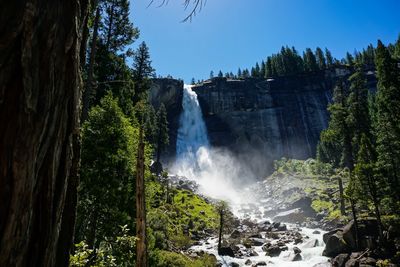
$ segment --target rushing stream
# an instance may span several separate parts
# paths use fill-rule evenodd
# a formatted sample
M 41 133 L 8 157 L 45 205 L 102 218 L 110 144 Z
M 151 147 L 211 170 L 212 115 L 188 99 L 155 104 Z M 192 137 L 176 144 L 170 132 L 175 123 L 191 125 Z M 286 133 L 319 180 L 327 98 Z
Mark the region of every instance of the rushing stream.
M 258 201 L 263 196 L 253 196 L 251 201 L 245 197 L 243 184 L 237 187 L 236 181 L 244 177 L 240 169 L 240 164 L 232 158 L 228 154 L 213 150 L 208 139 L 207 130 L 196 94 L 189 86 L 185 86 L 183 94 L 183 110 L 181 115 L 177 141 L 177 161 L 170 171 L 176 174 L 195 181 L 199 186 L 199 191 L 203 194 L 210 197 L 225 200 L 229 203 L 234 214 L 240 218 L 250 218 L 259 224 L 268 220 L 262 216 L 265 204 Z M 262 246 L 254 246 L 255 256 L 244 257 L 239 259 L 226 256 L 217 256 L 218 260 L 225 266 L 230 266 L 233 262 L 245 267 L 245 262 L 250 259 L 253 265 L 263 261 L 269 266 L 289 267 L 293 266 L 300 267 L 327 266 L 328 258 L 321 256 L 324 246 L 322 239 L 323 231 L 314 229 L 300 228 L 294 225 L 288 225 L 288 230 L 295 229 L 302 235 L 304 242 L 295 245 L 293 241 L 286 244 L 289 250 L 281 252 L 278 257 L 265 256 Z M 195 251 L 205 251 L 211 254 L 217 255 L 217 237 L 213 237 L 203 241 L 198 245 L 191 248 Z M 296 245 L 301 250 L 301 261 L 293 261 L 293 249 Z M 265 238 L 265 232 L 260 232 L 261 237 Z

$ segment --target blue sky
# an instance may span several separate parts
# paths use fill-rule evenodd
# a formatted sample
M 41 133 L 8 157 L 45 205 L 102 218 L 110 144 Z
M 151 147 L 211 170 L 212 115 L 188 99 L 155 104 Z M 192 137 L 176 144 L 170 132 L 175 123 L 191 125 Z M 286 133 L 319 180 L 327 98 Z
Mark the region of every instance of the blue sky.
M 155 5 L 146 8 L 150 0 L 131 0 L 131 19 L 141 32 L 140 37 L 136 44 L 144 40 L 149 46 L 154 68 L 159 75 L 165 76 L 169 74 L 176 78 L 184 79 L 187 84 L 192 78 L 201 79 L 207 79 L 211 70 L 216 73 L 221 69 L 224 73 L 230 71 L 236 73 L 238 68 L 250 67 L 267 56 L 280 50 L 282 45 L 295 46 L 298 51 L 302 51 L 307 47 L 314 49 L 318 46 L 322 48 L 328 47 L 336 58 L 342 58 L 347 51 L 360 50 L 372 42 L 375 46 L 377 38 L 386 43 L 395 41 L 400 33 L 400 0 L 208 0 L 201 12 L 191 22 L 180 23 L 187 13 L 182 6 L 184 0 L 169 0 L 168 5 L 159 8 Z

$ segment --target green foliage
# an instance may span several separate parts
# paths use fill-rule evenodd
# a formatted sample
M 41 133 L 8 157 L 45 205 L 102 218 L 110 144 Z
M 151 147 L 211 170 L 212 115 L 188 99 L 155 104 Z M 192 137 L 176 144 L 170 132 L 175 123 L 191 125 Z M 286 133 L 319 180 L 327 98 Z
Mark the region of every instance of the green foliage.
M 115 238 L 107 239 L 101 242 L 99 249 L 92 249 L 83 241 L 75 245 L 75 253 L 70 256 L 70 267 L 81 267 L 88 266 L 98 267 L 121 266 L 135 266 L 135 251 L 136 237 L 129 235 L 129 230 L 126 225 L 120 227 L 120 233 Z
M 161 104 L 158 110 L 157 114 L 156 135 L 156 140 L 155 144 L 157 151 L 157 161 L 160 161 L 160 157 L 161 153 L 166 147 L 169 143 L 168 127 L 167 112 L 165 108 L 164 104 Z
M 150 265 L 156 267 L 212 267 L 216 266 L 216 261 L 215 257 L 211 256 L 205 254 L 205 255 L 196 259 L 189 258 L 189 257 L 179 253 L 161 250 L 152 252 L 151 257 L 150 255 L 151 260 Z
M 378 88 L 376 100 L 377 115 L 376 113 L 377 120 L 376 125 L 378 160 L 377 164 L 381 175 L 385 177 L 389 186 L 387 189 L 388 194 L 391 195 L 393 203 L 392 207 L 399 207 L 400 199 L 398 192 L 400 191 L 400 109 L 400 71 L 395 62 L 391 57 L 387 48 L 379 41 L 376 51 L 376 64 L 378 80 Z
M 134 27 L 132 23 L 129 19 L 129 0 L 100 0 L 101 9 L 103 12 L 102 17 L 103 19 L 100 25 L 100 34 L 108 51 L 115 53 L 124 50 L 126 46 L 132 44 L 134 40 L 138 38 L 139 33 L 138 29 Z
M 77 241 L 88 240 L 89 246 L 97 246 L 104 238 L 115 236 L 118 231 L 118 225 L 125 224 L 132 226 L 134 215 L 132 205 L 134 201 L 134 173 L 135 159 L 138 135 L 138 130 L 124 114 L 118 105 L 118 101 L 109 93 L 101 102 L 99 106 L 93 107 L 89 114 L 89 118 L 83 126 L 82 135 L 82 153 L 81 182 L 79 188 L 79 195 L 77 229 Z
M 133 61 L 132 77 L 134 81 L 136 86 L 136 90 L 134 100 L 134 104 L 141 100 L 147 99 L 147 92 L 150 88 L 150 80 L 148 80 L 154 76 L 154 70 L 151 64 L 149 49 L 145 42 L 142 42 L 137 49 L 134 54 Z
M 147 193 L 146 197 L 149 205 L 147 218 L 149 227 L 152 231 L 153 245 L 155 249 L 166 249 L 171 247 L 178 248 L 188 248 L 193 242 L 191 239 L 192 234 L 200 232 L 206 229 L 215 230 L 217 226 L 218 218 L 218 214 L 213 204 L 208 203 L 205 199 L 189 191 L 166 187 L 156 181 L 150 181 L 147 185 Z M 168 199 L 165 195 L 169 195 Z

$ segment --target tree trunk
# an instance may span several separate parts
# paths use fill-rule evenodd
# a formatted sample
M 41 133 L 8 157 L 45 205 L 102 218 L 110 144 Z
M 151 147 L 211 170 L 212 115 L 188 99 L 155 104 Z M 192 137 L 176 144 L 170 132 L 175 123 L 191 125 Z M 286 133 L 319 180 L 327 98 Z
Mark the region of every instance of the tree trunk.
M 346 215 L 345 204 L 344 196 L 343 183 L 341 177 L 338 177 L 339 192 L 340 198 L 340 207 L 341 215 L 344 216 Z
M 138 239 L 136 245 L 136 267 L 147 267 L 147 255 L 146 232 L 146 225 L 145 194 L 144 171 L 144 152 L 143 131 L 141 126 L 140 131 L 139 142 L 137 158 L 137 164 L 136 173 L 137 171 L 136 180 L 136 236 Z
M 1 1 L 0 6 L 0 176 L 0 266 L 68 266 L 69 248 L 72 244 L 75 218 L 79 160 L 79 109 L 81 93 L 80 64 L 80 45 L 88 6 L 87 0 L 51 1 L 37 0 Z
M 355 203 L 353 199 L 351 198 L 350 197 L 351 208 L 354 222 L 355 230 L 355 239 L 356 247 L 358 250 L 359 246 L 359 232 L 357 216 L 355 207 Z
M 86 86 L 84 91 L 83 94 L 82 113 L 81 118 L 82 123 L 86 121 L 89 112 L 91 99 L 93 95 L 93 87 L 94 67 L 97 48 L 97 42 L 98 30 L 100 18 L 100 9 L 101 8 L 97 7 L 96 12 L 93 29 L 93 34 L 90 51 L 88 70 L 88 77 L 86 82 Z M 97 1 L 93 4 L 97 6 Z
M 109 14 L 109 19 L 107 35 L 106 48 L 107 51 L 109 51 L 111 42 L 112 29 L 113 25 L 114 15 L 115 2 L 113 1 L 112 1 Z

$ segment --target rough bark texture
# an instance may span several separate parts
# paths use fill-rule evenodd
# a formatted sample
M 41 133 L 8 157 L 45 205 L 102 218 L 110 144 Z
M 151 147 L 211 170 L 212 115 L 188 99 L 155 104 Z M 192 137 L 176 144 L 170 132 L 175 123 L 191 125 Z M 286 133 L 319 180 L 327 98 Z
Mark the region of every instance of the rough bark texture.
M 71 0 L 67 1 L 53 0 L 22 0 L 20 1 L 1 1 L 0 6 L 0 202 L 0 266 L 67 266 L 69 250 L 71 246 L 74 228 L 79 162 L 79 107 L 81 94 L 80 65 L 80 45 L 87 8 L 87 0 Z
M 138 149 L 137 158 L 137 164 L 136 173 L 137 171 L 136 180 L 136 235 L 138 239 L 136 245 L 136 267 L 147 267 L 147 255 L 146 232 L 146 225 L 145 194 L 144 171 L 144 152 L 143 131 L 141 127 L 140 132 Z

